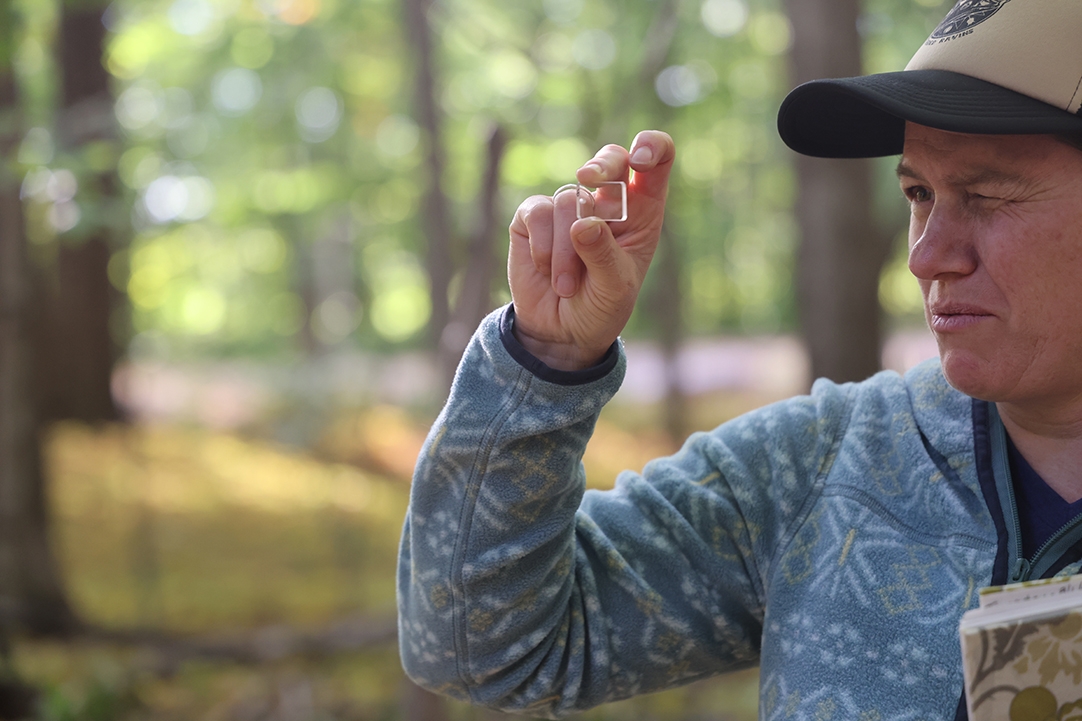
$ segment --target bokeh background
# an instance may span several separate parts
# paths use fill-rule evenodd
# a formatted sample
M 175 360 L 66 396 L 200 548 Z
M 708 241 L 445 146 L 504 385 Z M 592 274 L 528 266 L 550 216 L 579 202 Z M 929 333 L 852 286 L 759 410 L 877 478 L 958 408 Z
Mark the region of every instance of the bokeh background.
M 165 720 L 498 719 L 502 715 L 444 701 L 414 688 L 401 674 L 395 646 L 394 567 L 414 459 L 446 393 L 457 358 L 481 316 L 506 301 L 506 226 L 518 202 L 566 183 L 597 148 L 653 126 L 670 132 L 678 146 L 663 244 L 625 336 L 631 363 L 626 385 L 604 413 L 584 460 L 592 487 L 609 487 L 619 471 L 675 449 L 688 432 L 807 388 L 814 375 L 856 380 L 882 366 L 902 370 L 936 352 L 923 326 L 919 291 L 905 269 L 905 208 L 893 178 L 893 159 L 842 165 L 799 160 L 776 138 L 775 115 L 784 93 L 802 78 L 900 69 L 950 6 L 941 0 L 118 0 L 0 0 L 0 718 Z M 586 712 L 583 719 L 756 719 L 756 670 Z M 772 710 L 798 707 L 800 699 L 766 699 Z M 835 709 L 823 704 L 802 713 L 832 719 Z

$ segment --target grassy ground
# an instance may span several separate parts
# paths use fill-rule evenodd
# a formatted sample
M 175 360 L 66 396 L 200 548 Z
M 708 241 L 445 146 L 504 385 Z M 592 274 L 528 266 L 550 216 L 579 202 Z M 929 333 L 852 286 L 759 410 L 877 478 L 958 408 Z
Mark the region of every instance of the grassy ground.
M 279 623 L 303 629 L 359 613 L 382 619 L 393 615 L 395 554 L 408 497 L 408 476 L 426 428 L 399 409 L 375 408 L 333 417 L 315 450 L 305 454 L 256 439 L 192 428 L 59 425 L 46 444 L 56 545 L 74 603 L 87 620 L 110 627 L 154 627 L 189 634 L 230 633 Z M 64 643 L 18 640 L 14 656 L 17 672 L 44 691 L 40 718 L 55 721 L 253 720 L 396 719 L 416 718 L 393 644 L 320 659 L 288 659 L 255 666 L 195 660 L 164 670 L 149 652 L 101 643 Z M 581 715 L 583 719 L 753 719 L 756 715 L 756 672 L 752 670 L 678 690 L 606 706 Z M 652 428 L 648 411 L 615 410 L 601 422 L 585 459 L 592 486 L 608 486 L 620 468 L 640 468 L 649 458 L 671 451 L 674 444 Z M 486 721 L 500 716 L 452 702 L 444 708 L 450 719 Z M 728 399 L 712 411 L 727 416 L 764 399 Z

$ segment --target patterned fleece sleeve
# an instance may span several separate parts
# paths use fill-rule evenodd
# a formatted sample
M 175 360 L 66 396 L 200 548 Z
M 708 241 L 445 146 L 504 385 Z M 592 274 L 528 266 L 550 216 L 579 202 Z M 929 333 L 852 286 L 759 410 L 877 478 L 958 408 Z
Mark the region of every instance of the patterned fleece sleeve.
M 635 694 L 662 689 L 756 663 L 770 566 L 802 514 L 830 459 L 832 417 L 840 417 L 845 395 L 833 386 L 813 397 L 786 401 L 691 438 L 677 455 L 649 463 L 642 474 L 622 473 L 613 491 L 586 493 L 581 457 L 601 408 L 617 390 L 625 369 L 623 354 L 611 374 L 590 383 L 566 387 L 541 380 L 510 357 L 500 338 L 497 312 L 486 319 L 467 349 L 446 406 L 432 428 L 418 462 L 400 551 L 398 585 L 400 654 L 407 674 L 423 687 L 469 702 L 521 713 L 553 717 Z

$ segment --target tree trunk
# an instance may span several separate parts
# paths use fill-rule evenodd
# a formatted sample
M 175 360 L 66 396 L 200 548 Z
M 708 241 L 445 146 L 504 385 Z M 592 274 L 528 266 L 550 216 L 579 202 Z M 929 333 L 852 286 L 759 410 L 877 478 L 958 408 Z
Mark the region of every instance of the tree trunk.
M 839 382 L 862 380 L 879 370 L 881 337 L 878 278 L 890 244 L 875 227 L 872 215 L 872 166 L 869 160 L 838 160 L 796 156 L 798 183 L 797 215 L 801 236 L 797 260 L 797 287 L 802 337 L 810 355 L 812 378 L 826 377 Z M 857 28 L 860 0 L 787 0 L 787 6 L 793 30 L 793 43 L 790 55 L 790 73 L 793 86 L 815 78 L 855 76 L 861 73 L 861 43 Z
M 499 171 L 507 139 L 506 132 L 496 124 L 490 132 L 487 148 L 486 168 L 478 203 L 478 225 L 468 250 L 463 282 L 450 320 L 441 335 L 438 357 L 445 388 L 449 389 L 453 376 L 470 337 L 482 319 L 492 308 L 491 289 L 497 266 L 496 261 L 497 228 L 500 224 L 499 187 Z
M 30 347 L 27 331 L 28 291 L 26 280 L 28 274 L 26 239 L 18 177 L 5 167 L 0 173 L 0 633 L 18 627 L 37 633 L 64 633 L 73 630 L 77 623 L 66 599 L 49 543 L 46 502 L 40 444 L 40 428 L 32 397 Z M 13 33 L 9 0 L 0 0 L 0 159 L 7 161 L 14 156 L 20 140 L 20 128 L 17 91 L 9 60 Z
M 59 242 L 55 266 L 42 276 L 35 293 L 39 312 L 35 325 L 36 368 L 39 410 L 43 421 L 70 418 L 86 421 L 115 420 L 120 416 L 111 394 L 111 375 L 121 348 L 113 338 L 111 319 L 123 301 L 120 293 L 109 283 L 108 266 L 115 242 L 109 227 L 101 225 L 79 242 Z M 59 144 L 72 153 L 88 142 L 115 140 L 109 77 L 101 62 L 106 30 L 102 22 L 103 5 L 66 2 L 63 6 L 59 30 L 58 47 L 62 86 L 62 104 L 57 130 Z M 114 172 L 106 172 L 83 178 L 78 198 L 88 198 L 102 206 L 116 198 L 118 185 Z
M 432 0 L 403 0 L 408 43 L 415 53 L 415 114 L 424 132 L 426 155 L 425 160 L 428 182 L 423 201 L 423 225 L 427 241 L 426 266 L 430 286 L 431 312 L 429 327 L 431 348 L 438 351 L 444 331 L 450 322 L 449 288 L 454 269 L 451 247 L 453 237 L 448 199 L 441 186 L 444 171 L 445 157 L 442 133 L 442 118 L 437 95 L 433 50 L 433 33 L 428 19 Z
M 118 350 L 111 333 L 110 320 L 113 310 L 119 303 L 116 292 L 109 282 L 107 270 L 112 248 L 101 234 L 78 244 L 61 242 L 53 268 L 34 270 L 36 304 L 34 329 L 35 381 L 38 407 L 43 423 L 66 418 L 90 422 L 119 419 L 119 413 L 111 394 L 111 377 Z
M 14 664 L 12 651 L 9 641 L 0 632 L 0 719 L 6 721 L 10 720 L 33 719 L 36 715 L 38 696 L 36 689 L 21 680 Z
M 685 330 L 682 315 L 683 294 L 681 245 L 676 234 L 672 232 L 671 222 L 667 221 L 662 233 L 655 263 L 657 276 L 648 307 L 658 330 L 658 340 L 664 364 L 664 375 L 663 426 L 671 441 L 677 445 L 681 444 L 689 432 L 687 399 L 681 387 L 678 360 L 679 352 L 683 344 Z

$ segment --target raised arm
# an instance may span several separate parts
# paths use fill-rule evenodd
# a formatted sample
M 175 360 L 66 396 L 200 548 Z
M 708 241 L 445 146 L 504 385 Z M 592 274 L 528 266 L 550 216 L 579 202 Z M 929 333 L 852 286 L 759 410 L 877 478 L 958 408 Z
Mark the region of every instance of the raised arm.
M 563 201 L 528 200 L 513 223 L 511 272 L 516 304 L 487 317 L 467 348 L 448 401 L 419 456 L 402 543 L 398 579 L 400 650 L 407 673 L 420 685 L 473 703 L 541 715 L 557 715 L 639 693 L 656 690 L 757 661 L 768 569 L 828 451 L 819 399 L 793 401 L 692 438 L 679 455 L 650 463 L 642 474 L 623 474 L 612 492 L 586 494 L 581 457 L 600 411 L 620 386 L 625 360 L 615 340 L 655 246 L 663 207 L 656 186 L 648 194 L 644 172 L 633 177 L 629 228 L 600 232 L 610 250 L 591 255 L 572 244 L 582 264 L 570 291 L 552 276 L 575 264 L 557 260 L 560 244 L 542 242 L 568 228 L 572 237 L 589 222 L 566 217 Z M 528 349 L 549 359 L 547 365 L 530 364 Z

